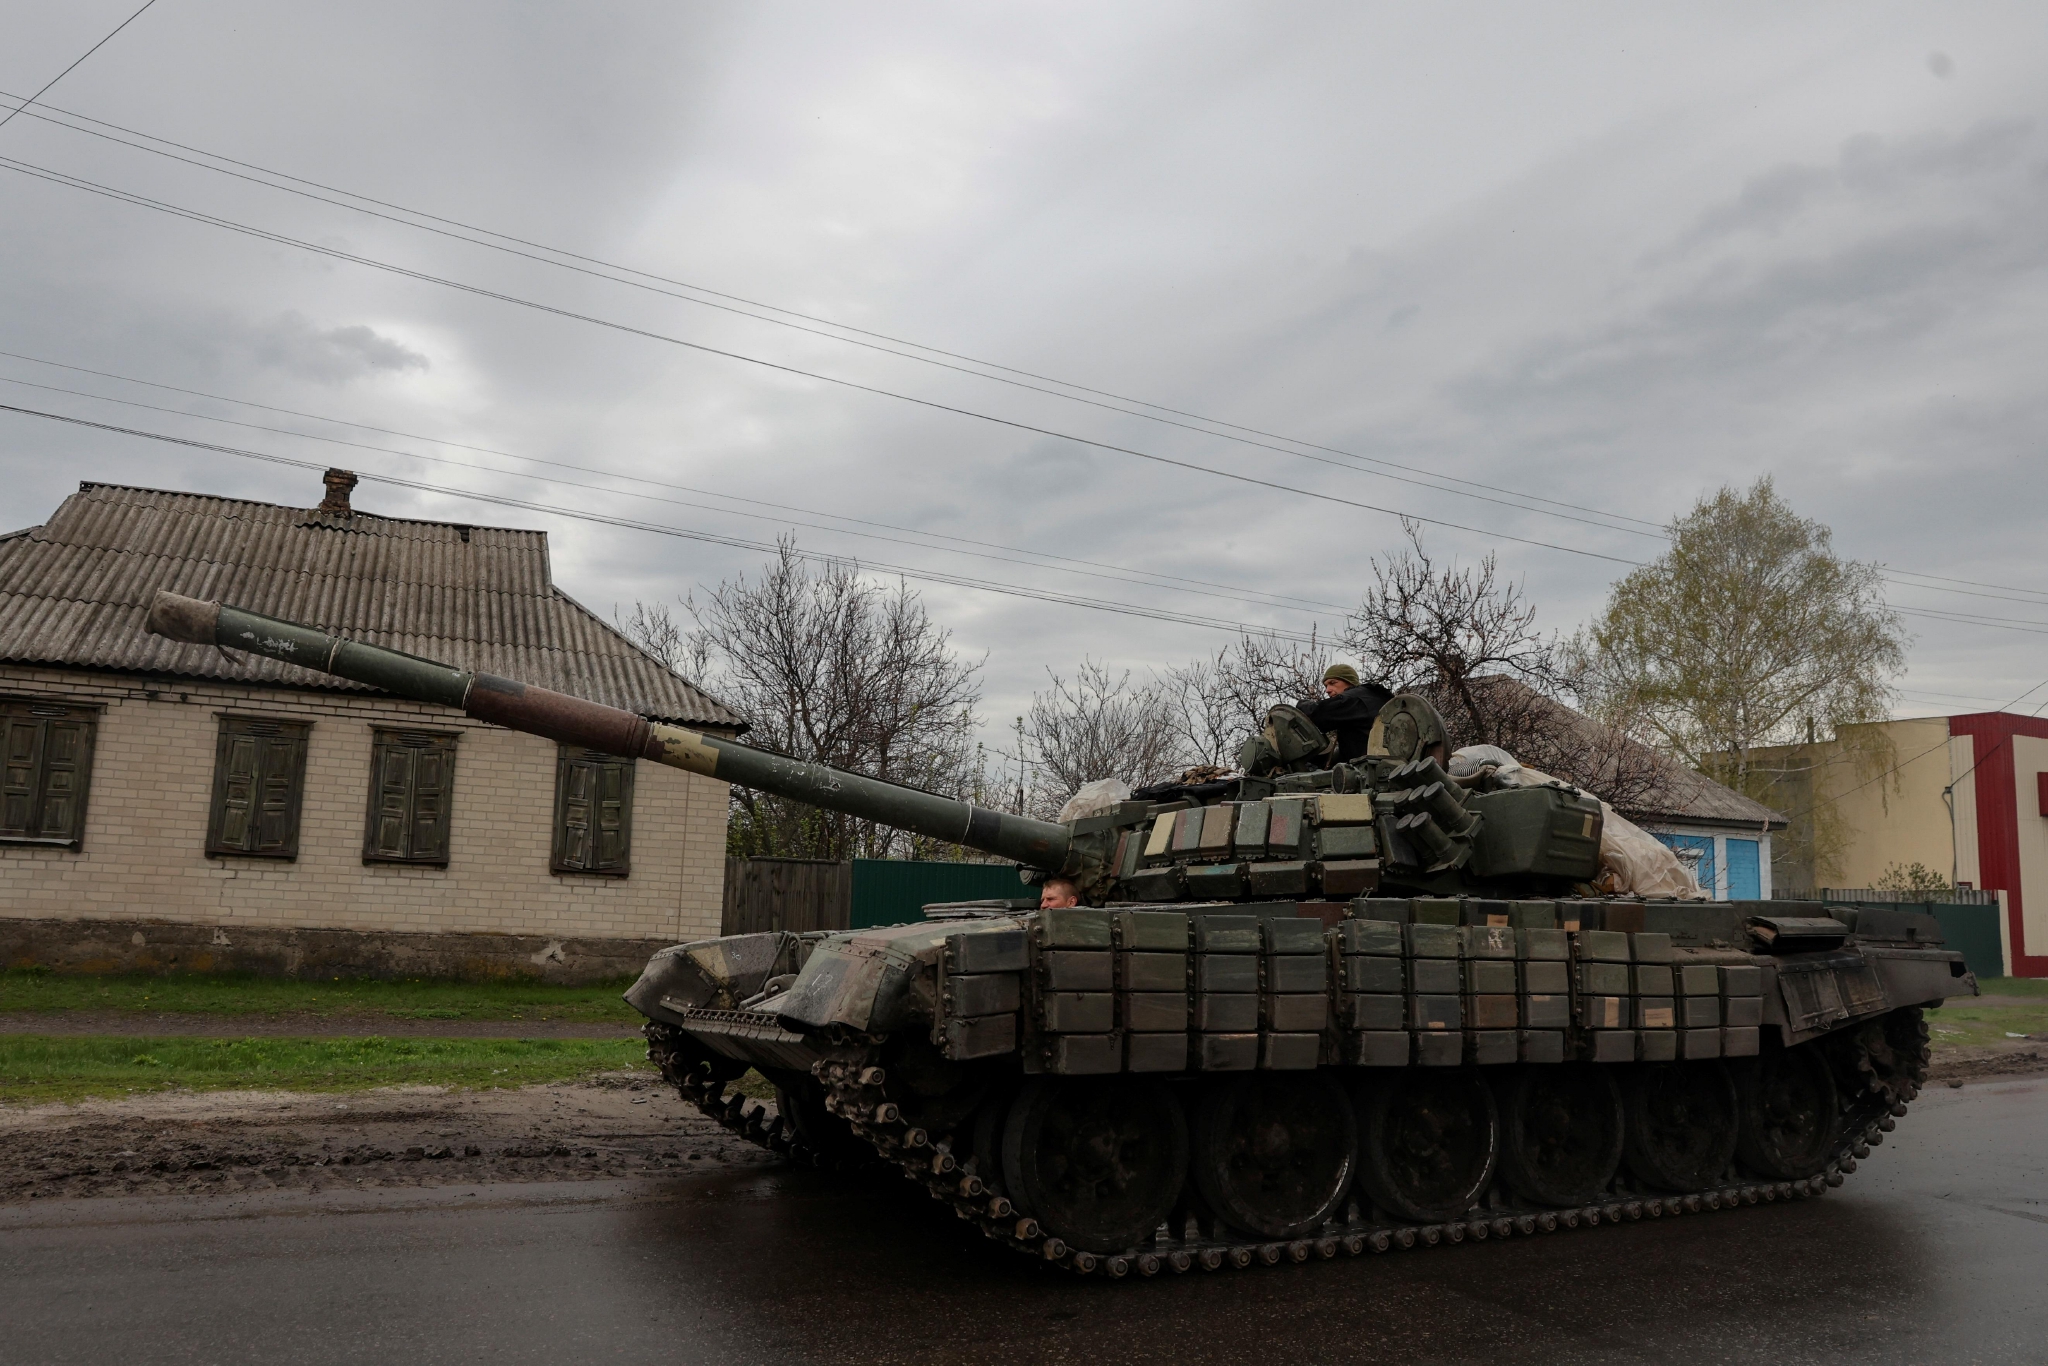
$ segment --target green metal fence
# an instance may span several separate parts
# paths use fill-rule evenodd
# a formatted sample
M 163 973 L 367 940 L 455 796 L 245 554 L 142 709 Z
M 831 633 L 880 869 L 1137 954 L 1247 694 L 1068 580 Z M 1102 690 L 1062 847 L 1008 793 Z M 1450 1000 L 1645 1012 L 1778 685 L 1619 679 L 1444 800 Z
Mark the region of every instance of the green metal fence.
M 857 859 L 852 861 L 851 929 L 919 921 L 923 905 L 941 902 L 1021 897 L 1031 891 L 1020 883 L 1016 864 L 938 862 L 905 860 Z
M 1944 901 L 1926 902 L 1841 898 L 1831 895 L 1827 899 L 1830 905 L 1867 905 L 1931 915 L 1940 922 L 1946 947 L 1963 954 L 1966 967 L 1980 978 L 2004 976 L 2006 972 L 1999 922 L 1999 907 L 1995 904 L 1964 904 Z

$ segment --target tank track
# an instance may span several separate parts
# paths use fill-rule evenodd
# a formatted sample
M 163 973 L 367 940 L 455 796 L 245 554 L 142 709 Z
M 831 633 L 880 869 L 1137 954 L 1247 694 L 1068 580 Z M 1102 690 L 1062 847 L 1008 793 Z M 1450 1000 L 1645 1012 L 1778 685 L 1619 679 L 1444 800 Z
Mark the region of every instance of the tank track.
M 682 1031 L 658 1022 L 649 1022 L 643 1032 L 648 1041 L 647 1056 L 683 1098 L 730 1133 L 795 1163 L 827 1170 L 841 1170 L 853 1165 L 803 1141 L 794 1124 L 775 1110 L 738 1092 L 733 1082 L 716 1077 L 697 1052 L 688 1047 Z
M 964 1167 L 953 1155 L 949 1137 L 933 1135 L 907 1121 L 899 1105 L 888 1100 L 879 1044 L 856 1055 L 819 1062 L 813 1071 L 825 1088 L 827 1108 L 908 1179 L 988 1237 L 1027 1258 L 1075 1272 L 1115 1278 L 1271 1266 L 1555 1232 L 1818 1197 L 1844 1181 L 1896 1125 L 1926 1080 L 1928 1030 L 1918 1008 L 1909 1008 L 1917 1044 L 1889 1076 L 1875 1074 L 1866 1058 L 1857 1060 L 1866 1088 L 1843 1099 L 1842 1140 L 1820 1174 L 1798 1181 L 1735 1180 L 1688 1195 L 1650 1194 L 1626 1189 L 1618 1176 L 1608 1201 L 1568 1209 L 1477 1208 L 1466 1218 L 1438 1224 L 1399 1224 L 1369 1219 L 1357 1198 L 1348 1200 L 1344 1219 L 1333 1219 L 1314 1237 L 1283 1242 L 1238 1240 L 1227 1226 L 1189 1216 L 1179 1234 L 1166 1226 L 1150 1243 L 1121 1254 L 1101 1255 L 1068 1246 L 976 1175 L 972 1158 Z M 764 1118 L 764 1107 L 722 1097 L 724 1084 L 693 1081 L 688 1074 L 670 1077 L 703 1112 L 752 1142 L 805 1160 L 782 1123 Z

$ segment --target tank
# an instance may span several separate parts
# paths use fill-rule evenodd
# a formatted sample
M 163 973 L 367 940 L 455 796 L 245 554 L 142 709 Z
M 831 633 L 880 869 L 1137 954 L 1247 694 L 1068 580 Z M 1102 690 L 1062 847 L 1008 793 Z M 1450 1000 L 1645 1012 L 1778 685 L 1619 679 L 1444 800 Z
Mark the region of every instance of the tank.
M 834 1167 L 886 1164 L 1000 1244 L 1038 1262 L 1109 1277 L 1266 1266 L 1679 1216 L 1823 1195 L 1882 1143 L 1926 1081 L 1926 1010 L 1978 986 L 1929 915 L 1795 901 L 1709 902 L 1588 895 L 1599 865 L 1604 807 L 1562 782 L 1516 787 L 1448 773 L 1443 726 L 1423 698 L 1398 696 L 1382 712 L 1376 752 L 1325 768 L 1328 742 L 1304 714 L 1279 706 L 1239 753 L 1241 776 L 1153 791 L 1065 824 L 1035 820 L 789 758 L 516 682 L 337 639 L 309 627 L 160 592 L 148 629 L 310 667 L 532 734 L 685 769 L 960 844 L 1020 865 L 1018 899 L 927 907 L 920 922 L 846 932 L 745 934 L 678 945 L 656 954 L 625 998 L 645 1017 L 650 1059 L 706 1115 L 794 1161 Z M 1040 909 L 1040 883 L 1068 880 L 1079 904 Z M 750 1069 L 775 1088 L 772 1109 L 737 1092 Z

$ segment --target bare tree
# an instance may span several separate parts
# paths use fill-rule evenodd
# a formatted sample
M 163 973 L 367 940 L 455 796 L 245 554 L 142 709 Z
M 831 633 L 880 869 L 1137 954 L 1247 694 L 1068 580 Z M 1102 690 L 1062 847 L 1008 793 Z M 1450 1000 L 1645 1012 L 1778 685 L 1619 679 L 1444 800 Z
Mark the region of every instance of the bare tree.
M 1129 672 L 1114 676 L 1106 666 L 1084 659 L 1071 682 L 1049 669 L 1050 690 L 1035 695 L 1020 729 L 1021 756 L 1032 772 L 1028 802 L 1031 813 L 1050 818 L 1084 783 L 1105 778 L 1119 779 L 1134 787 L 1164 781 L 1186 768 L 1188 756 L 1177 727 L 1175 712 L 1165 692 L 1157 686 L 1133 685 Z
M 1506 750 L 1524 764 L 1596 792 L 1624 814 L 1648 810 L 1663 786 L 1664 763 L 1654 750 L 1632 739 L 1625 728 L 1595 723 L 1560 700 L 1573 684 L 1557 641 L 1537 629 L 1535 607 L 1520 584 L 1503 579 L 1490 552 L 1476 566 L 1440 565 L 1426 551 L 1418 525 L 1404 520 L 1409 547 L 1372 562 L 1373 581 L 1348 624 L 1345 644 L 1358 655 L 1362 675 L 1378 679 L 1395 692 L 1416 692 L 1427 698 L 1443 718 L 1453 749 L 1482 743 Z
M 1476 567 L 1438 566 L 1425 549 L 1418 524 L 1404 519 L 1409 548 L 1371 562 L 1373 581 L 1348 623 L 1345 644 L 1358 655 L 1362 675 L 1380 680 L 1392 690 L 1428 692 L 1461 743 L 1500 744 L 1494 708 L 1471 681 L 1491 674 L 1518 678 L 1540 692 L 1553 692 L 1558 681 L 1557 648 L 1535 628 L 1536 609 L 1519 584 L 1500 579 L 1493 554 L 1487 554 Z
M 1270 634 L 1246 633 L 1212 657 L 1165 671 L 1161 685 L 1171 705 L 1172 721 L 1186 755 L 1195 764 L 1220 768 L 1231 766 L 1242 740 L 1259 730 L 1271 705 L 1318 696 L 1325 660 L 1314 630 L 1305 642 Z
M 743 576 L 683 604 L 694 626 L 682 633 L 666 609 L 639 604 L 623 628 L 659 657 L 705 661 L 698 674 L 705 686 L 749 722 L 748 742 L 795 757 L 935 791 L 972 793 L 982 781 L 974 735 L 980 663 L 959 659 L 945 629 L 931 620 L 918 595 L 901 582 L 879 585 L 846 561 L 813 565 L 786 539 L 756 580 Z M 727 846 L 734 855 L 827 858 L 952 856 L 953 847 L 860 819 L 735 786 Z
M 693 681 L 702 679 L 708 672 L 710 663 L 702 642 L 676 617 L 666 603 L 636 601 L 630 616 L 622 618 L 614 606 L 614 622 L 621 633 L 671 672 Z

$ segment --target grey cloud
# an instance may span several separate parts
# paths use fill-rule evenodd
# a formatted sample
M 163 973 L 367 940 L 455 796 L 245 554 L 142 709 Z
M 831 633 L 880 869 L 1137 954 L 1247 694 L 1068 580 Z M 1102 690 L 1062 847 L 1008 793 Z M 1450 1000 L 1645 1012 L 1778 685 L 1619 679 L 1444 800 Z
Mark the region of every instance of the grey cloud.
M 1663 520 L 1703 488 L 1786 467 L 1786 495 L 1839 528 L 1845 550 L 1939 573 L 2040 586 L 2039 375 L 2046 184 L 2032 168 L 2048 103 L 2041 29 L 2021 10 L 1942 13 L 1871 0 L 1850 43 L 1829 11 L 1500 6 L 1478 30 L 1426 8 L 1099 6 L 889 4 L 860 10 L 674 7 L 508 11 L 476 0 L 313 7 L 179 0 L 142 45 L 111 44 L 57 88 L 58 104 L 398 203 L 926 343 L 1474 480 Z M 1398 538 L 1390 517 L 1205 477 L 761 371 L 240 239 L 43 184 L 7 181 L 0 230 L 0 347 L 450 440 L 978 539 L 1338 602 L 1355 601 L 1368 557 Z M 16 120 L 1 151 L 235 219 L 628 324 L 1323 493 L 1633 557 L 1656 545 L 1021 394 L 535 267 Z M 929 586 L 964 653 L 989 652 L 990 716 L 1012 715 L 1050 666 L 1092 655 L 1143 670 L 1213 648 L 1205 631 Z M 307 502 L 320 492 L 308 474 L 10 418 L 0 527 L 40 521 L 80 476 Z M 357 503 L 395 514 L 548 526 L 563 588 L 595 604 L 670 597 L 758 566 L 759 554 L 365 483 Z M 654 502 L 648 489 L 600 493 L 51 397 L 81 415 L 524 499 L 771 541 L 778 525 Z M 804 529 L 805 548 L 1306 629 L 1307 617 Z M 1617 566 L 1498 541 L 1504 570 L 1528 577 L 1548 624 L 1567 628 L 1600 600 Z M 2037 677 L 2036 637 L 1928 628 L 1916 659 L 1972 694 L 2000 670 Z M 26 89 L 79 51 L 72 28 L 22 5 L 5 56 Z M 1432 548 L 1470 558 L 1489 535 L 1431 530 Z M 1930 86 L 1934 50 L 1958 54 L 1965 72 Z M 122 395 L 227 413 L 155 390 Z
M 1932 191 L 1927 182 L 1941 178 L 1978 176 L 2008 168 L 2023 155 L 2033 128 L 2029 120 L 2002 120 L 1981 124 L 1962 134 L 1933 133 L 1906 139 L 1888 139 L 1864 133 L 1848 140 L 1832 164 L 1780 165 L 1750 179 L 1733 200 L 1706 209 L 1668 251 L 1675 254 L 1745 233 L 1775 234 L 1829 195 L 1869 196 L 1904 190 Z
M 280 369 L 296 377 L 334 386 L 376 372 L 427 371 L 430 359 L 363 324 L 320 328 L 298 313 L 292 311 L 267 324 L 249 330 L 248 345 L 259 365 Z

